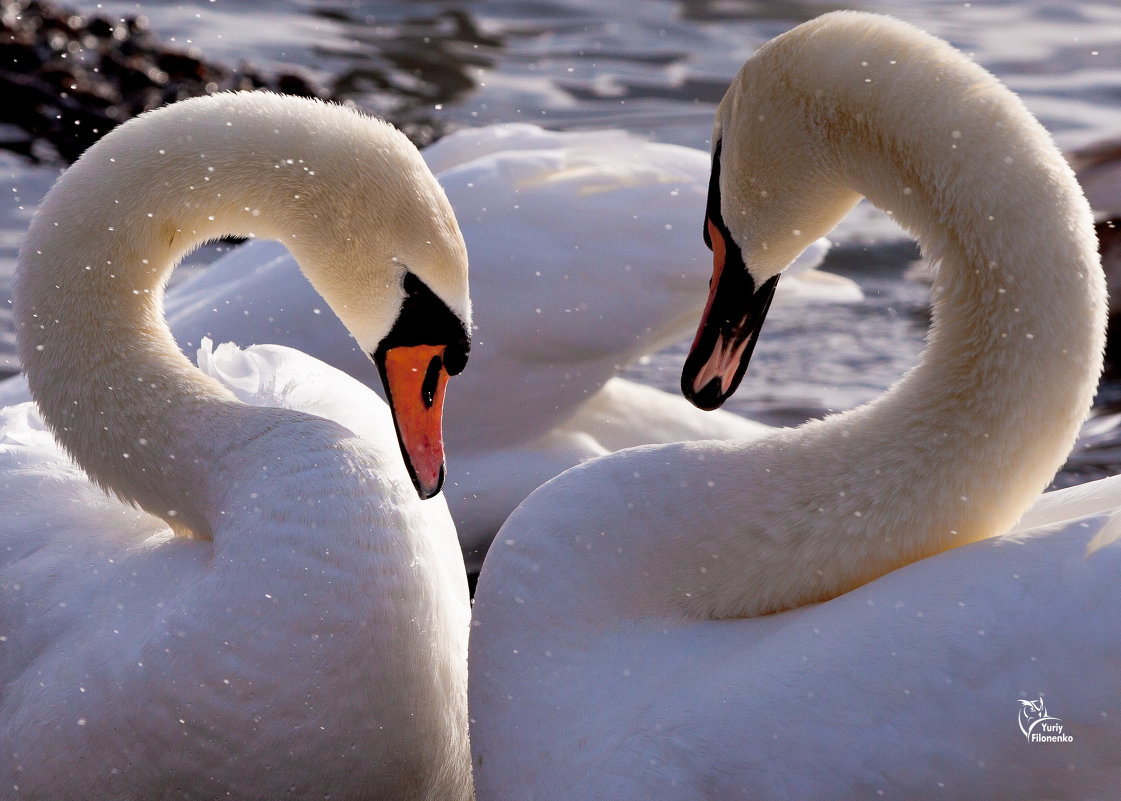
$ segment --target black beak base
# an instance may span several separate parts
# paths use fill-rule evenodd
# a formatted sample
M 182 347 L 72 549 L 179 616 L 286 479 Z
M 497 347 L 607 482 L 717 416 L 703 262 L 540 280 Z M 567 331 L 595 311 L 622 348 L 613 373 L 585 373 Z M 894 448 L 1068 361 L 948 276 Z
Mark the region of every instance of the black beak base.
M 470 340 L 464 324 L 419 278 L 409 271 L 402 280 L 405 297 L 397 319 L 391 330 L 370 355 L 378 369 L 391 410 L 403 458 L 420 499 L 430 498 L 440 492 L 446 473 L 443 454 L 442 417 L 444 386 L 448 376 L 460 373 L 466 364 L 470 349 Z

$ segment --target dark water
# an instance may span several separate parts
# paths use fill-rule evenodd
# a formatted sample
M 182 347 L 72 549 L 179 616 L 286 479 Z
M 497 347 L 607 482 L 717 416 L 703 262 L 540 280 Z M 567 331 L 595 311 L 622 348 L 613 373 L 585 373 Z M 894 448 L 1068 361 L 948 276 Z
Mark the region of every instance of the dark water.
M 706 145 L 713 108 L 741 63 L 761 43 L 800 22 L 841 7 L 891 13 L 950 40 L 1010 84 L 1053 132 L 1068 134 L 1071 142 L 1120 129 L 1121 3 L 1109 2 L 951 2 L 944 0 L 851 3 L 714 0 L 599 2 L 592 0 L 510 0 L 498 2 L 271 2 L 266 6 L 250 0 L 217 0 L 191 3 L 77 3 L 78 8 L 110 14 L 146 14 L 154 28 L 170 40 L 231 63 L 247 61 L 260 68 L 284 69 L 297 64 L 325 85 L 349 95 L 371 110 L 406 106 L 414 113 L 470 125 L 519 120 L 541 122 L 554 127 L 619 127 L 703 149 Z

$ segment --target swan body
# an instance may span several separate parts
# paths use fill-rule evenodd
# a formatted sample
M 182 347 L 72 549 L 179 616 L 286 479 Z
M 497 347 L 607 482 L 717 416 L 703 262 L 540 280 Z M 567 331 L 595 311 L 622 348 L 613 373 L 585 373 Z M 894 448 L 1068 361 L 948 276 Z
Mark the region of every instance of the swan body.
M 455 493 L 455 502 L 450 501 L 469 573 L 477 574 L 492 536 L 521 501 L 540 485 L 574 465 L 638 443 L 665 443 L 688 439 L 753 439 L 771 431 L 772 427 L 720 410 L 701 414 L 683 398 L 636 382 L 612 377 L 565 421 L 538 439 L 524 445 L 483 451 L 465 460 L 452 460 L 457 472 L 451 482 Z
M 697 243 L 681 232 L 694 230 L 707 188 L 708 156 L 695 149 L 649 142 L 623 132 L 557 133 L 521 123 L 466 130 L 447 136 L 422 152 L 454 206 L 471 256 L 474 291 L 472 369 L 459 377 L 445 407 L 451 477 L 444 490 L 465 550 L 483 549 L 515 506 L 545 480 L 591 456 L 629 445 L 689 438 L 699 430 L 711 437 L 739 436 L 741 425 L 728 414 L 714 420 L 667 392 L 658 397 L 615 377 L 623 367 L 644 355 L 687 338 L 706 297 Z M 184 351 L 192 354 L 203 336 L 222 342 L 286 344 L 330 363 L 379 390 L 377 371 L 341 323 L 315 312 L 323 305 L 281 242 L 249 242 L 168 292 L 167 321 Z M 827 242 L 812 242 L 775 303 L 851 302 L 862 298 L 852 281 L 811 269 L 824 257 Z M 675 409 L 651 421 L 648 404 Z M 646 436 L 657 425 L 665 440 Z M 609 380 L 616 390 L 596 396 Z M 588 422 L 596 432 L 575 428 Z
M 842 796 L 1093 797 L 1118 784 L 1121 729 L 1107 709 L 1118 692 L 1116 627 L 1102 633 L 1100 613 L 1121 601 L 1114 577 L 1120 552 L 1112 532 L 1121 494 L 1115 480 L 1080 490 L 1061 516 L 1007 533 L 1041 493 L 1069 451 L 1095 392 L 1104 340 L 1105 294 L 1088 205 L 1050 137 L 1008 89 L 945 43 L 888 17 L 840 11 L 799 26 L 762 47 L 737 76 L 717 112 L 706 232 L 714 253 L 712 292 L 682 377 L 685 393 L 703 405 L 718 406 L 740 380 L 777 276 L 804 243 L 826 233 L 862 194 L 894 215 L 938 264 L 930 341 L 917 367 L 876 401 L 854 410 L 743 442 L 698 442 L 633 448 L 587 462 L 537 489 L 500 529 L 478 580 L 470 641 L 472 742 L 477 792 L 489 798 L 832 798 Z M 1019 698 L 1047 694 L 1049 709 L 1086 733 L 1062 753 L 1028 748 L 1013 720 Z
M 549 627 L 554 617 L 541 611 L 561 593 L 544 596 L 530 580 L 504 585 L 528 611 L 516 617 L 490 618 L 489 564 L 480 579 L 472 636 L 471 713 L 477 789 L 500 798 L 815 799 L 895 797 L 1110 799 L 1121 778 L 1116 756 L 1121 737 L 1115 718 L 1121 679 L 1113 668 L 1121 654 L 1116 625 L 1106 622 L 1121 598 L 1116 576 L 1121 564 L 1121 482 L 1111 478 L 1045 495 L 1012 532 L 920 560 L 827 602 L 768 616 L 728 621 L 651 618 L 615 619 L 586 605 L 580 611 L 584 636 Z M 1042 696 L 1072 743 L 1030 743 L 1016 725 L 1018 700 Z M 484 634 L 488 625 L 525 625 L 500 637 L 509 658 L 481 658 L 478 644 L 500 639 Z M 553 563 L 519 553 L 524 571 L 557 569 Z M 503 689 L 480 702 L 479 691 L 493 683 Z M 596 547 L 596 533 L 582 541 Z
M 37 406 L 8 407 L 0 434 L 5 520 L 0 541 L 0 780 L 4 797 L 345 797 L 470 798 L 471 786 L 465 717 L 467 587 L 453 525 L 442 498 L 430 499 L 439 443 L 438 416 L 444 378 L 463 363 L 469 318 L 465 248 L 445 196 L 410 143 L 392 127 L 340 107 L 266 94 L 226 94 L 175 104 L 116 128 L 64 174 L 37 211 L 21 253 L 13 294 L 21 360 Z M 279 237 L 295 251 L 305 272 L 366 350 L 384 363 L 393 410 L 362 385 L 302 354 L 204 354 L 204 373 L 183 357 L 162 318 L 163 287 L 177 259 L 202 241 L 228 233 Z M 416 352 L 442 355 L 419 363 L 431 395 L 411 394 L 397 369 Z M 414 424 L 436 413 L 435 429 Z

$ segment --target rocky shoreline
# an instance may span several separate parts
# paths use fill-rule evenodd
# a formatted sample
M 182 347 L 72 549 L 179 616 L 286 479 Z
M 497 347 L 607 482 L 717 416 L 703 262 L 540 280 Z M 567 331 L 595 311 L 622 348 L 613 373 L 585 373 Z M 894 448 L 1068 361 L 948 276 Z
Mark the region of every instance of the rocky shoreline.
M 171 47 L 160 41 L 142 15 L 119 18 L 78 13 L 46 0 L 0 0 L 0 97 L 0 147 L 40 162 L 70 163 L 101 136 L 120 123 L 144 111 L 187 97 L 233 90 L 266 89 L 283 93 L 340 101 L 346 100 L 295 71 L 269 75 L 248 65 L 233 67 L 208 60 L 196 50 Z M 421 145 L 432 141 L 440 132 L 411 121 L 402 128 Z

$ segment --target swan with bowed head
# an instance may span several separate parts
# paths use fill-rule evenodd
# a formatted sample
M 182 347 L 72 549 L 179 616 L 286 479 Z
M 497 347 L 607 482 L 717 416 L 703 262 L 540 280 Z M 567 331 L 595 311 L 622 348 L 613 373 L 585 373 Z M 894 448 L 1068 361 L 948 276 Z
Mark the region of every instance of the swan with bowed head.
M 105 137 L 64 174 L 40 205 L 21 251 L 13 295 L 20 357 L 45 430 L 29 404 L 4 409 L 0 443 L 0 793 L 9 797 L 249 798 L 318 797 L 470 798 L 466 709 L 467 583 L 452 520 L 439 491 L 443 476 L 441 411 L 447 379 L 465 365 L 470 324 L 466 249 L 450 205 L 416 149 L 396 129 L 341 107 L 269 94 L 225 94 L 176 104 L 127 123 Z M 176 261 L 201 242 L 226 234 L 272 236 L 288 245 L 306 275 L 378 368 L 391 404 L 334 369 L 292 350 L 218 353 L 226 372 L 265 376 L 255 391 L 227 385 L 195 368 L 180 351 L 163 318 L 163 290 Z
M 470 643 L 471 736 L 477 792 L 490 799 L 830 799 L 838 797 L 1107 798 L 1119 787 L 1121 608 L 1121 484 L 1113 478 L 1038 498 L 1070 450 L 1096 390 L 1105 336 L 1106 296 L 1089 207 L 1060 152 L 1022 103 L 993 77 L 945 43 L 890 17 L 839 11 L 801 25 L 760 48 L 737 75 L 717 111 L 705 235 L 714 253 L 711 293 L 682 375 L 683 392 L 701 407 L 716 407 L 737 389 L 782 270 L 808 242 L 827 233 L 862 195 L 891 214 L 938 264 L 929 342 L 917 366 L 879 398 L 862 407 L 745 442 L 695 442 L 627 449 L 573 468 L 535 491 L 504 524 L 485 560 L 476 594 Z M 1017 723 L 1020 700 L 1042 695 L 1073 740 L 1044 746 L 1026 741 Z

